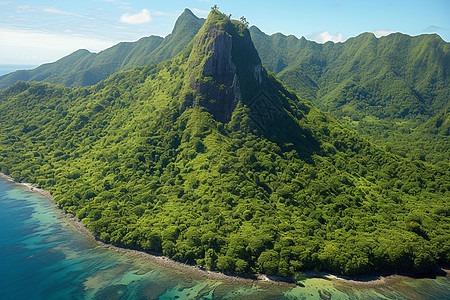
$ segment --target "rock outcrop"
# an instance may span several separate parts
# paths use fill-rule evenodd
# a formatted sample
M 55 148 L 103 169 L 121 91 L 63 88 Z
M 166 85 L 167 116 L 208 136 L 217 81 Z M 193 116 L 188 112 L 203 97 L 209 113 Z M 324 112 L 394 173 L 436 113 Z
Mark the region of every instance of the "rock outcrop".
M 264 69 L 251 40 L 250 35 L 245 25 L 237 21 L 232 21 L 226 16 L 217 11 L 213 10 L 202 28 L 194 39 L 189 57 L 189 74 L 183 102 L 183 107 L 200 106 L 207 108 L 217 121 L 225 123 L 229 121 L 236 106 L 243 98 L 240 87 L 243 77 L 251 77 L 254 85 L 262 86 Z M 238 69 L 236 61 L 240 65 L 244 55 L 249 53 L 253 56 L 245 60 L 250 66 L 249 70 L 254 74 L 245 74 L 249 71 Z M 253 51 L 249 51 L 243 47 L 251 47 Z M 257 95 L 257 89 L 253 93 Z M 249 78 L 243 79 L 247 82 Z

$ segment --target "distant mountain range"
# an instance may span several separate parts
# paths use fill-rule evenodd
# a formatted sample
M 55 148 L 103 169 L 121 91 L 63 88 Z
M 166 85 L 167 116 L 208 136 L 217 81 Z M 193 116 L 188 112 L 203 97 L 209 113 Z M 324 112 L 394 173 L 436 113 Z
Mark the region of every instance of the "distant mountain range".
M 93 85 L 119 71 L 129 69 L 133 67 L 158 63 L 171 58 L 183 50 L 196 34 L 204 22 L 204 19 L 199 19 L 189 10 L 185 10 L 178 19 L 171 34 L 164 38 L 156 36 L 145 37 L 136 42 L 126 42 L 120 43 L 97 54 L 84 50 L 79 50 L 53 63 L 45 64 L 31 70 L 27 70 L 17 71 L 0 77 L 0 89 L 3 89 L 12 84 L 20 80 L 31 82 L 34 81 L 42 81 L 74 87 Z
M 399 33 L 395 33 L 378 39 L 371 33 L 364 33 L 343 43 L 331 43 L 319 44 L 305 39 L 279 34 L 268 36 L 253 26 L 250 31 L 264 65 L 273 72 L 302 98 L 310 100 L 319 108 L 330 113 L 346 125 L 381 145 L 386 145 L 400 155 L 432 162 L 450 161 L 450 151 L 441 151 L 450 145 L 448 110 L 450 103 L 450 45 L 435 34 L 412 37 Z M 428 120 L 440 114 L 444 122 L 438 122 L 439 127 L 433 132 L 439 132 L 438 139 L 427 129 L 423 127 Z M 418 142 L 418 137 L 422 138 L 422 143 Z
M 206 21 L 199 20 L 186 10 L 175 28 L 181 30 L 188 20 L 204 24 L 193 37 L 177 42 L 175 29 L 171 39 L 150 38 L 133 44 L 119 45 L 103 52 L 129 47 L 144 57 L 146 52 L 136 46 L 145 44 L 163 62 L 118 72 L 92 86 L 74 88 L 42 82 L 17 82 L 0 91 L 0 170 L 21 181 L 26 181 L 50 191 L 61 208 L 77 217 L 101 240 L 118 246 L 159 253 L 178 261 L 228 273 L 242 274 L 255 273 L 293 277 L 306 270 L 317 269 L 349 275 L 379 272 L 425 272 L 450 263 L 450 181 L 450 169 L 441 164 L 432 165 L 422 161 L 403 158 L 371 143 L 294 93 L 264 67 L 247 25 L 212 9 Z M 319 47 L 344 47 L 348 44 L 318 44 L 283 36 L 268 37 L 259 32 L 259 40 L 287 39 L 319 48 L 311 53 L 314 64 L 291 64 L 308 70 L 303 85 L 309 92 L 311 101 L 343 99 L 352 107 L 352 101 L 366 101 L 369 112 L 376 90 L 368 82 L 372 77 L 364 74 L 351 59 L 359 56 L 345 51 L 347 59 L 339 59 L 337 50 L 329 51 L 336 59 L 325 58 Z M 443 133 L 440 129 L 448 125 L 448 113 L 440 112 L 434 99 L 427 99 L 422 113 L 431 115 L 422 127 L 436 137 Z M 367 72 L 390 76 L 401 71 L 385 66 L 380 71 L 377 64 L 368 60 Z M 394 90 L 396 81 L 401 91 L 408 82 L 423 82 L 418 76 L 404 79 L 380 80 Z M 415 109 L 413 93 L 393 93 L 389 105 L 396 107 L 396 97 L 404 95 Z M 355 43 L 384 43 L 368 35 L 363 35 L 348 42 Z M 274 65 L 282 74 L 289 74 L 289 60 L 279 64 Z M 78 51 L 71 57 L 97 58 L 101 56 Z M 186 41 L 186 47 L 181 52 L 155 49 L 178 47 Z M 391 116 L 386 109 L 388 118 L 406 118 L 415 112 Z M 130 67 L 134 58 L 118 50 L 124 58 Z M 430 78 L 440 78 L 441 69 L 440 65 Z M 437 97 L 442 89 L 435 88 Z
M 343 43 L 329 43 L 321 44 L 292 36 L 286 36 L 280 33 L 267 35 L 253 25 L 250 30 L 253 41 L 264 65 L 302 98 L 312 102 L 321 109 L 328 112 L 347 126 L 380 145 L 404 157 L 432 162 L 450 162 L 450 151 L 442 151 L 450 146 L 448 109 L 450 90 L 449 74 L 450 70 L 450 46 L 436 34 L 413 37 L 398 33 L 377 39 L 372 33 L 364 33 Z M 18 71 L 0 77 L 0 90 L 20 80 L 29 81 L 44 81 L 73 87 L 93 85 L 119 71 L 143 65 L 155 64 L 173 57 L 188 45 L 205 21 L 196 17 L 190 10 L 186 9 L 177 20 L 172 33 L 165 38 L 153 36 L 144 38 L 134 43 L 122 43 L 96 54 L 81 49 L 55 62 L 27 71 Z M 440 115 L 445 121 L 434 123 L 440 126 L 430 131 L 427 121 Z

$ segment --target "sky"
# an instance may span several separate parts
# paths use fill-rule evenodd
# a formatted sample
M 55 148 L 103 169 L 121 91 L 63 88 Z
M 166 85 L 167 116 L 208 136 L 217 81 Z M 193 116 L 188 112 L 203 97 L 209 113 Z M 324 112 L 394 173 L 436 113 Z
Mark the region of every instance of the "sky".
M 284 0 L 273 1 L 213 0 L 166 0 L 162 1 L 144 0 L 133 1 L 121 0 L 20 0 L 8 1 L 0 0 L 0 64 L 38 65 L 54 61 L 79 49 L 87 49 L 92 52 L 98 52 L 123 41 L 135 41 L 142 37 L 153 35 L 165 36 L 171 32 L 177 18 L 186 7 L 199 17 L 206 18 L 213 5 L 217 5 L 220 11 L 237 19 L 244 15 L 250 24 L 258 27 L 267 34 L 279 32 L 309 39 L 322 43 L 327 41 L 340 42 L 364 32 L 373 32 L 377 37 L 396 32 L 402 32 L 413 36 L 425 33 L 438 33 L 445 41 L 450 42 L 450 0 Z

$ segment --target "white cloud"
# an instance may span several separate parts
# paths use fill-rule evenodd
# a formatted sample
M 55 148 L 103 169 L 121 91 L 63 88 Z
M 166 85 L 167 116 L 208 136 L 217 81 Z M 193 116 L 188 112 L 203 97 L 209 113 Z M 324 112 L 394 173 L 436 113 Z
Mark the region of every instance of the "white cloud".
M 169 17 L 175 17 L 179 15 L 179 13 L 178 12 L 174 13 L 158 11 L 152 10 L 151 13 L 152 16 L 156 16 Z
M 150 11 L 146 9 L 142 9 L 141 12 L 134 14 L 130 14 L 126 13 L 121 16 L 119 21 L 123 23 L 132 24 L 138 24 L 149 23 L 151 22 L 151 18 Z
M 18 5 L 20 6 L 16 6 L 16 12 L 21 14 L 26 13 L 43 13 L 59 15 L 73 16 L 82 17 L 82 16 L 72 12 L 66 11 L 53 7 L 32 6 L 28 5 Z
M 191 11 L 198 17 L 207 17 L 210 11 L 206 10 L 202 10 L 197 8 L 192 8 Z
M 81 16 L 75 13 L 70 12 L 61 10 L 53 7 L 48 7 L 43 9 L 43 11 L 47 13 L 62 15 Z
M 15 11 L 16 9 L 16 13 L 22 14 L 23 13 L 37 12 L 40 10 L 37 7 L 28 5 L 19 5 L 21 6 L 16 6 Z
M 92 52 L 97 52 L 112 46 L 118 41 L 110 41 L 87 37 L 68 34 L 60 34 L 37 31 L 18 29 L 10 29 L 0 28 L 0 53 L 3 53 L 0 57 L 0 64 L 41 64 L 45 62 L 52 62 L 79 49 L 87 49 Z
M 334 43 L 346 41 L 346 37 L 341 33 L 338 33 L 334 35 L 330 33 L 327 31 L 322 31 L 322 32 L 314 34 L 308 36 L 308 38 L 315 41 L 319 43 L 324 43 L 330 41 L 334 42 Z
M 374 35 L 378 38 L 380 38 L 380 37 L 389 35 L 394 32 L 394 31 L 390 29 L 388 30 L 377 30 L 373 31 Z

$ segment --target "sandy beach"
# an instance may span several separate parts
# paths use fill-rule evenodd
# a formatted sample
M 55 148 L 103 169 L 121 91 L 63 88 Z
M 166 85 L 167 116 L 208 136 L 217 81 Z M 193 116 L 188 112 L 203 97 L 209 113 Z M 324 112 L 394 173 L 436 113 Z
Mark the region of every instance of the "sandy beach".
M 352 279 L 345 278 L 334 275 L 326 275 L 326 277 L 334 281 L 339 284 L 343 284 L 348 287 L 364 287 L 369 288 L 380 287 L 389 285 L 397 283 L 408 278 L 405 276 L 394 274 L 396 275 L 383 276 L 379 276 L 375 279 L 369 279 L 369 280 L 362 278 L 360 280 Z
M 241 283 L 254 284 L 265 286 L 270 285 L 295 286 L 296 283 L 288 282 L 276 277 L 269 277 L 262 274 L 258 274 L 248 277 L 244 277 L 229 275 L 223 273 L 206 270 L 196 266 L 189 265 L 174 261 L 164 256 L 153 255 L 145 252 L 136 250 L 123 248 L 102 242 L 98 239 L 86 228 L 82 222 L 71 215 L 60 210 L 67 222 L 78 231 L 101 246 L 115 251 L 128 254 L 145 259 L 160 266 L 185 273 L 193 274 L 193 276 L 207 278 L 213 280 Z M 330 274 L 323 272 L 305 272 L 306 278 L 320 277 L 325 279 L 332 280 L 336 283 L 344 285 L 348 287 L 364 287 L 369 288 L 387 286 L 409 278 L 405 275 L 373 276 L 364 276 L 352 278 Z M 47 191 L 34 186 L 28 183 L 17 182 L 12 177 L 0 172 L 0 177 L 12 182 L 15 182 L 26 187 L 31 191 L 48 198 L 53 201 L 53 196 Z M 448 275 L 450 270 L 441 269 Z

